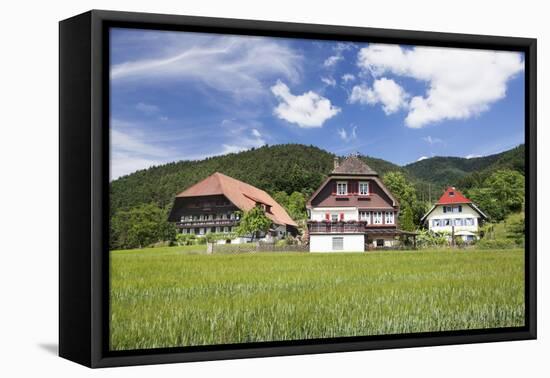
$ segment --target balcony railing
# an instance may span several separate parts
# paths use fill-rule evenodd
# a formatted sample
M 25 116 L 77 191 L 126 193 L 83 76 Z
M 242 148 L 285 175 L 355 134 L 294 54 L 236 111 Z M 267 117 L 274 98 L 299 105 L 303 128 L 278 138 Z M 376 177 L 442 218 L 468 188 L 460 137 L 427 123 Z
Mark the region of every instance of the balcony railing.
M 177 222 L 177 227 L 191 227 L 212 226 L 234 226 L 240 221 L 236 219 L 231 219 L 227 220 L 219 219 L 206 220 L 194 220 L 193 221 L 189 220 Z
M 316 222 L 311 220 L 308 224 L 308 230 L 310 234 L 321 233 L 363 233 L 378 230 L 382 228 L 387 229 L 392 229 L 396 228 L 396 224 L 368 224 L 362 221 L 351 221 L 347 222 L 341 221 L 340 222 L 324 221 Z
M 308 228 L 310 233 L 361 233 L 365 232 L 366 223 L 362 222 L 349 222 L 351 223 L 343 222 L 312 222 L 308 224 Z

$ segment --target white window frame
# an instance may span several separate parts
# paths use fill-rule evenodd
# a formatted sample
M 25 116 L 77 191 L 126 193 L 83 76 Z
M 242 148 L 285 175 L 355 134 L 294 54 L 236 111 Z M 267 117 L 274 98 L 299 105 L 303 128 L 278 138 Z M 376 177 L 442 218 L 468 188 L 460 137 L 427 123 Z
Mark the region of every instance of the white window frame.
M 340 215 L 336 214 L 331 213 L 330 216 L 331 223 L 332 222 L 338 222 L 339 218 L 339 216 Z
M 205 228 L 202 228 L 202 226 L 199 230 L 199 235 L 204 235 L 205 233 Z
M 373 224 L 382 224 L 383 222 L 383 216 L 381 211 L 374 211 L 373 214 Z
M 441 220 L 439 219 L 433 219 L 432 224 L 433 227 L 440 227 L 441 225 Z
M 385 224 L 394 224 L 394 212 L 392 211 L 386 211 L 384 215 L 384 220 Z
M 337 181 L 337 185 L 336 192 L 337 195 L 347 195 L 348 193 L 348 185 L 347 181 Z
M 362 195 L 369 195 L 370 193 L 369 182 L 368 182 L 362 181 L 364 182 L 359 182 L 359 194 Z M 363 189 L 367 188 L 366 189 L 366 190 Z
M 371 223 L 371 212 L 369 211 L 360 211 L 359 214 L 359 220 L 361 221 L 365 221 L 367 225 Z
M 342 251 L 344 248 L 344 238 L 342 237 L 332 237 L 332 250 L 337 251 Z M 339 245 L 336 245 L 335 242 L 341 243 L 341 246 Z M 336 248 L 336 246 L 340 247 L 338 248 Z

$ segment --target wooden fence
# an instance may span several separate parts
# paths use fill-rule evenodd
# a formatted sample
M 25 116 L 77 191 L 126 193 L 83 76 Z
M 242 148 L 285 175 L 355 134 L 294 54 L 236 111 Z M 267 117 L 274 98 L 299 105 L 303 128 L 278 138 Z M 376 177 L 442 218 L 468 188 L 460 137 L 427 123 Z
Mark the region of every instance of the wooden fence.
M 216 254 L 217 253 L 221 254 L 224 253 L 230 254 L 231 253 L 243 253 L 266 252 L 309 252 L 309 247 L 306 245 L 295 245 L 279 246 L 274 244 L 262 243 L 246 243 L 244 244 L 211 244 L 207 245 L 207 252 L 208 254 L 212 253 Z

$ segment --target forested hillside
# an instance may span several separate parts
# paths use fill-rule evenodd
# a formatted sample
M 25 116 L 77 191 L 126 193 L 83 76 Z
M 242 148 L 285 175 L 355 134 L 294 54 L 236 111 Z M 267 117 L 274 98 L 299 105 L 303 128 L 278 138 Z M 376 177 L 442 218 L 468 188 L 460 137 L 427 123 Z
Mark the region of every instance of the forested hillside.
M 161 207 L 168 205 L 172 202 L 174 195 L 217 171 L 250 184 L 271 193 L 282 191 L 289 193 L 298 192 L 310 194 L 318 187 L 332 169 L 334 155 L 316 147 L 293 144 L 266 146 L 242 152 L 213 157 L 198 161 L 180 161 L 139 171 L 113 181 L 110 188 L 112 213 L 120 209 L 127 209 L 145 203 L 154 203 Z M 363 157 L 366 163 L 381 174 L 394 170 L 402 170 L 399 166 L 381 159 Z
M 498 154 L 469 159 L 456 157 L 436 157 L 430 158 L 406 165 L 404 169 L 408 172 L 411 177 L 431 184 L 438 188 L 453 185 L 461 187 L 471 187 L 470 182 L 477 177 L 480 178 L 485 178 L 498 169 L 512 169 L 524 173 L 525 157 L 524 159 L 525 149 L 523 144 L 515 148 Z
M 111 217 L 110 245 L 113 249 L 145 246 L 160 241 L 172 240 L 175 236 L 175 226 L 167 222 L 167 215 L 175 195 L 215 172 L 220 172 L 269 192 L 298 221 L 305 219 L 305 202 L 333 169 L 334 155 L 317 147 L 293 144 L 260 147 L 246 151 L 208 158 L 200 161 L 182 161 L 142 170 L 115 180 L 110 185 Z M 365 156 L 361 157 L 372 169 L 376 170 L 401 204 L 399 223 L 403 229 L 412 230 L 421 227 L 420 218 L 448 185 L 456 186 L 482 207 L 495 221 L 499 221 L 512 212 L 520 210 L 523 203 L 525 152 L 522 145 L 511 150 L 498 154 L 480 158 L 469 159 L 452 157 L 435 157 L 401 167 L 385 160 Z

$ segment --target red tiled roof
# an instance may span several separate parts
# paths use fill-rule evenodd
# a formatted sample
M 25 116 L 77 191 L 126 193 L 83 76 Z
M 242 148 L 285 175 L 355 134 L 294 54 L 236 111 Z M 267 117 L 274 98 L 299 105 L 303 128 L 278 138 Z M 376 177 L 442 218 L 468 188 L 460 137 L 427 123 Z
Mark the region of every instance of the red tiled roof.
M 218 172 L 195 184 L 177 195 L 176 197 L 189 197 L 215 195 L 224 195 L 236 206 L 243 211 L 250 211 L 258 202 L 264 204 L 271 206 L 271 213 L 266 213 L 266 216 L 272 220 L 275 224 L 292 226 L 297 227 L 297 225 L 287 213 L 282 206 L 275 201 L 268 193 L 253 186 Z
M 471 201 L 467 198 L 459 191 L 454 187 L 449 187 L 439 199 L 439 200 L 435 203 L 439 205 L 454 204 L 471 203 Z

